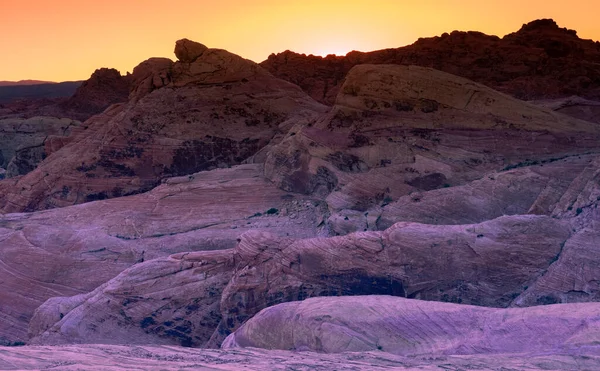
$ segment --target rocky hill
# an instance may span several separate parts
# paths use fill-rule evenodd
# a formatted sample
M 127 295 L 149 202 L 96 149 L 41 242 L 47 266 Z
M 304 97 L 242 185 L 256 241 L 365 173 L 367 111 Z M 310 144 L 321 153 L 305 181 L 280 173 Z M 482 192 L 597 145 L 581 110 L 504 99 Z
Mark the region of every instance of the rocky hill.
M 477 32 L 454 31 L 437 37 L 420 39 L 410 46 L 364 53 L 352 51 L 343 57 L 329 56 L 324 58 L 311 55 L 307 56 L 288 51 L 271 56 L 260 64 L 276 76 L 296 84 L 319 102 L 332 105 L 347 73 L 354 66 L 360 64 L 397 64 L 429 67 L 464 77 L 524 100 L 557 98 L 575 95 L 590 99 L 600 100 L 600 42 L 580 39 L 575 31 L 559 27 L 552 19 L 542 19 L 526 24 L 518 31 L 501 38 Z
M 87 121 L 85 130 L 74 133 L 63 147 L 50 154 L 38 168 L 12 183 L 0 183 L 1 194 L 0 206 L 5 212 L 26 211 L 45 209 L 146 191 L 158 185 L 163 178 L 239 164 L 257 153 L 271 142 L 275 143 L 292 125 L 316 119 L 317 114 L 325 112 L 326 108 L 312 100 L 296 86 L 276 78 L 254 63 L 222 50 L 207 48 L 200 44 L 185 40 L 178 43 L 176 53 L 181 60 L 175 63 L 165 58 L 152 58 L 136 67 L 131 77 L 132 88 L 128 103 L 115 105 Z
M 32 84 L 0 85 L 0 104 L 6 104 L 18 99 L 36 100 L 39 99 L 66 98 L 72 95 L 82 82 L 76 81 L 74 82 L 50 83 Z
M 116 69 L 102 68 L 95 71 L 88 80 L 84 81 L 38 85 L 12 86 L 0 87 L 0 118 L 18 118 L 25 119 L 40 116 L 46 116 L 84 121 L 94 115 L 101 113 L 112 104 L 127 102 L 130 88 L 130 76 L 121 76 Z

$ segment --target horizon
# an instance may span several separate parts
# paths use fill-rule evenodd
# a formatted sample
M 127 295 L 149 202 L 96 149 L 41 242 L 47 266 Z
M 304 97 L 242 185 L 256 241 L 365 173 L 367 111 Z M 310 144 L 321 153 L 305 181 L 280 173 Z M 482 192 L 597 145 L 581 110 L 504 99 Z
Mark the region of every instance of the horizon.
M 323 4 L 313 0 L 281 2 L 274 0 L 234 0 L 219 5 L 209 1 L 175 0 L 165 7 L 163 2 L 151 0 L 139 5 L 108 0 L 100 4 L 67 0 L 48 2 L 41 0 L 5 0 L 2 4 L 0 32 L 11 37 L 0 38 L 0 47 L 8 57 L 0 61 L 0 81 L 39 80 L 56 82 L 85 80 L 98 68 L 116 68 L 123 76 L 141 62 L 151 57 L 165 57 L 174 60 L 173 48 L 176 40 L 186 38 L 202 43 L 211 48 L 224 49 L 259 63 L 272 54 L 290 50 L 300 54 L 323 56 L 330 54 L 344 55 L 353 50 L 366 52 L 409 45 L 422 37 L 431 37 L 454 31 L 477 31 L 501 37 L 519 30 L 522 25 L 536 19 L 553 18 L 559 26 L 576 30 L 581 39 L 600 40 L 600 30 L 595 25 L 594 15 L 600 10 L 600 5 L 583 0 L 573 0 L 567 7 L 563 1 L 532 1 L 525 4 L 514 0 L 481 2 L 467 0 L 457 6 L 446 0 L 425 0 L 417 4 L 404 1 L 378 0 L 348 2 L 333 0 Z

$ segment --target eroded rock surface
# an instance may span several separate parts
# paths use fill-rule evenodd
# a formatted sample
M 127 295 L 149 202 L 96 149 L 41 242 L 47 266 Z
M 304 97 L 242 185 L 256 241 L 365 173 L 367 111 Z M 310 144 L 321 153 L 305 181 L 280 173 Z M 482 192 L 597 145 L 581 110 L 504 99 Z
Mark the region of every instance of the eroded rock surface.
M 575 96 L 556 99 L 534 100 L 533 103 L 573 117 L 600 124 L 600 101 L 596 100 L 590 100 Z
M 374 371 L 394 369 L 427 370 L 437 370 L 441 368 L 453 370 L 475 369 L 504 370 L 508 369 L 523 370 L 557 370 L 596 369 L 600 363 L 600 358 L 594 355 L 577 356 L 573 355 L 552 355 L 534 356 L 509 354 L 487 355 L 479 355 L 403 357 L 380 351 L 372 352 L 355 352 L 335 354 L 256 349 L 231 349 L 227 350 L 186 348 L 170 346 L 123 346 L 95 344 L 91 345 L 0 347 L 0 367 L 6 369 L 35 370 L 50 368 L 58 368 L 67 370 L 94 369 L 126 370 L 169 369 L 184 369 L 219 370 L 236 371 L 242 368 L 248 370 L 307 370 L 328 371 L 333 369 L 343 371 Z
M 58 106 L 65 111 L 66 117 L 76 117 L 80 120 L 83 121 L 96 114 L 100 113 L 113 104 L 126 102 L 130 91 L 131 83 L 131 76 L 122 76 L 118 70 L 109 68 L 100 68 L 95 71 L 88 80 L 84 81 L 78 88 L 72 97 Z

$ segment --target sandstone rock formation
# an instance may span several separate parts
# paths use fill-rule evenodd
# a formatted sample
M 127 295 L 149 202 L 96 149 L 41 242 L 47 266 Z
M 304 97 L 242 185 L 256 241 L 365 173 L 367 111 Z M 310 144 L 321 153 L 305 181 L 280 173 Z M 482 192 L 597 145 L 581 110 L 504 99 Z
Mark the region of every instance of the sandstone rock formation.
M 579 38 L 575 31 L 559 27 L 552 19 L 542 19 L 524 25 L 519 31 L 500 38 L 477 32 L 463 32 L 455 31 L 437 37 L 420 39 L 411 45 L 395 49 L 388 49 L 366 53 L 353 51 L 342 57 L 329 56 L 324 58 L 302 55 L 288 51 L 271 56 L 260 64 L 276 76 L 299 85 L 316 100 L 330 105 L 334 103 L 338 91 L 347 73 L 353 66 L 361 64 L 396 64 L 425 66 L 462 76 L 522 99 L 535 99 L 567 97 L 575 94 L 589 99 L 600 100 L 600 43 Z
M 0 343 L 26 341 L 27 325 L 34 310 L 50 297 L 74 295 L 91 291 L 131 265 L 178 252 L 232 248 L 241 234 L 252 229 L 269 230 L 278 235 L 300 238 L 316 236 L 322 233 L 326 209 L 319 201 L 281 191 L 263 179 L 261 165 L 244 165 L 229 169 L 223 169 L 170 179 L 149 193 L 29 214 L 10 214 L 0 218 L 0 279 L 3 283 L 0 293 Z
M 35 170 L 12 184 L 0 183 L 0 206 L 4 212 L 30 211 L 58 207 L 145 191 L 155 186 L 165 177 L 176 176 L 238 164 L 250 158 L 271 141 L 286 132 L 292 125 L 312 120 L 326 108 L 307 97 L 297 86 L 275 78 L 255 63 L 218 49 L 207 49 L 193 62 L 172 62 L 167 59 L 151 59 L 136 67 L 131 77 L 133 84 L 130 103 L 115 105 L 86 122 L 86 129 L 73 134 L 68 143 L 53 153 Z
M 532 214 L 547 215 L 557 218 L 571 218 L 595 209 L 600 193 L 598 182 L 600 178 L 600 157 L 596 155 L 576 155 L 545 162 L 532 161 L 513 165 L 507 171 L 491 174 L 462 186 L 433 190 L 405 196 L 380 207 L 374 207 L 368 211 L 371 218 L 377 218 L 376 223 L 371 223 L 368 229 L 384 229 L 399 221 L 407 221 L 431 224 L 455 224 L 476 223 L 506 215 Z M 365 226 L 366 218 L 361 214 L 345 211 L 330 219 L 331 225 L 342 233 Z M 599 218 L 589 215 L 584 218 L 586 222 L 592 223 Z
M 496 309 L 445 303 L 437 303 L 384 296 L 312 298 L 299 302 L 291 302 L 264 309 L 227 338 L 222 345 L 224 349 L 243 347 L 271 349 L 311 351 L 327 353 L 382 351 L 405 356 L 491 354 L 507 353 L 540 355 L 551 354 L 596 354 L 600 351 L 598 341 L 600 321 L 596 314 L 600 307 L 599 303 L 567 304 L 517 309 Z
M 7 169 L 6 177 L 12 177 L 25 174 L 33 170 L 48 154 L 45 147 L 50 142 L 69 136 L 73 130 L 81 126 L 80 122 L 69 119 L 59 119 L 51 117 L 36 117 L 28 119 L 4 119 L 0 120 L 0 167 Z
M 380 294 L 496 307 L 523 306 L 555 302 L 592 301 L 600 294 L 591 280 L 598 274 L 592 264 L 586 277 L 568 273 L 591 253 L 599 220 L 598 125 L 573 118 L 514 99 L 468 80 L 423 67 L 390 65 L 361 65 L 350 72 L 331 112 L 318 114 L 322 107 L 310 102 L 292 86 L 272 78 L 256 66 L 234 55 L 181 41 L 175 50 L 184 61 L 172 65 L 168 59 L 150 59 L 136 68 L 132 77 L 135 84 L 128 105 L 116 106 L 86 123 L 106 139 L 90 141 L 89 130 L 76 133 L 72 142 L 53 153 L 57 155 L 79 147 L 78 159 L 85 158 L 82 143 L 110 143 L 116 154 L 124 122 L 153 144 L 166 132 L 160 124 L 174 113 L 158 110 L 160 98 L 178 109 L 193 95 L 214 93 L 215 84 L 234 84 L 233 90 L 252 82 L 257 74 L 279 89 L 274 95 L 291 116 L 275 130 L 264 120 L 256 125 L 241 124 L 237 107 L 234 120 L 219 116 L 222 127 L 200 127 L 239 138 L 230 128 L 267 133 L 250 161 L 265 162 L 263 174 L 273 182 L 271 193 L 299 199 L 295 205 L 285 201 L 286 215 L 278 216 L 282 203 L 258 211 L 269 216 L 273 234 L 260 231 L 244 233 L 234 250 L 185 253 L 159 258 L 167 252 L 162 247 L 154 260 L 137 264 L 106 283 L 95 281 L 97 288 L 79 291 L 77 296 L 58 295 L 38 308 L 28 328 L 34 344 L 62 344 L 70 342 L 172 344 L 217 347 L 226 336 L 259 311 L 274 304 L 316 296 Z M 166 219 L 151 223 L 142 210 L 130 218 L 135 225 L 113 233 L 136 253 L 121 266 L 109 265 L 111 275 L 140 259 L 140 252 L 156 249 L 147 237 L 155 236 Z M 219 165 L 214 163 L 197 167 L 203 152 L 175 152 L 174 163 L 162 173 L 174 176 Z M 196 236 L 215 242 L 211 248 L 230 248 L 244 227 L 238 224 L 234 236 L 227 229 Z M 301 235 L 291 232 L 303 201 L 323 207 L 316 213 L 307 210 L 301 226 L 311 226 Z M 143 154 L 114 158 L 114 180 L 121 181 L 118 164 L 139 164 Z M 226 170 L 197 173 L 200 189 L 226 174 Z M 219 207 L 212 197 L 201 202 L 183 197 L 188 208 Z M 106 173 L 106 166 L 83 169 L 95 179 Z M 344 234 L 362 230 L 369 231 L 324 239 L 296 239 L 320 235 Z M 260 165 L 252 165 L 256 182 L 266 185 Z M 208 95 L 193 104 L 206 114 Z M 240 200 L 254 200 L 256 192 L 240 194 Z M 174 185 L 189 179 L 185 176 L 165 182 Z M 107 120 L 115 126 L 110 130 L 99 129 Z M 188 135 L 194 132 L 185 125 L 177 130 Z M 153 161 L 163 155 L 155 145 Z M 94 205 L 75 206 L 97 212 Z M 172 203 L 161 211 L 171 216 Z M 222 141 L 213 151 L 223 154 Z M 171 249 L 185 251 L 182 245 L 174 244 Z M 48 169 L 49 158 L 37 171 Z M 215 224 L 224 214 L 213 214 Z M 223 102 L 211 102 L 214 111 Z M 104 150 L 101 159 L 112 158 Z M 196 153 L 195 164 L 187 163 Z M 174 99 L 175 91 L 185 99 Z

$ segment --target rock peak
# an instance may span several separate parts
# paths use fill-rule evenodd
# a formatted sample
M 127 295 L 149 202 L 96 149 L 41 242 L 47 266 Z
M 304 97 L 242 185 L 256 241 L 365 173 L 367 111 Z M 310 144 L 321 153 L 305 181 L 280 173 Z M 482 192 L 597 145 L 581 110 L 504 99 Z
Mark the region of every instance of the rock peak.
M 189 40 L 184 38 L 180 40 L 176 41 L 174 52 L 177 58 L 180 62 L 187 63 L 192 63 L 205 52 L 208 48 L 204 45 L 200 43 Z
M 532 32 L 547 31 L 562 31 L 571 35 L 576 36 L 577 32 L 574 30 L 559 27 L 557 23 L 552 19 L 538 19 L 525 24 L 521 28 L 516 34 L 520 34 Z

